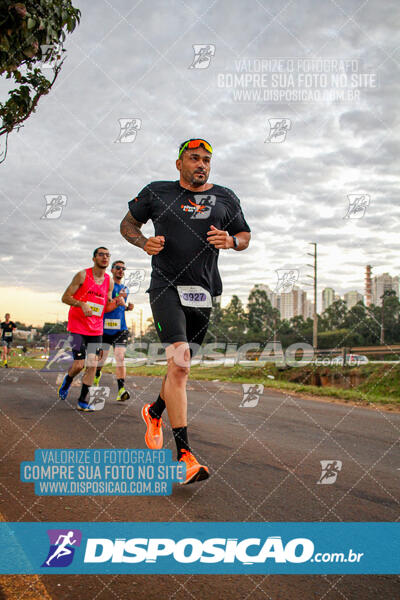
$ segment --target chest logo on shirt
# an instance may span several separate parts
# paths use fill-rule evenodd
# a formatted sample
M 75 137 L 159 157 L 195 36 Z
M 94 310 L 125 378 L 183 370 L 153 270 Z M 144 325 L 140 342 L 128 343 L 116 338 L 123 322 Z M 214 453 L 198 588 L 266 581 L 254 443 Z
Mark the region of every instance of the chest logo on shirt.
M 189 204 L 182 204 L 181 208 L 183 212 L 191 214 L 190 219 L 206 219 L 210 216 L 212 207 L 216 204 L 216 195 L 206 195 L 194 194 L 194 201 L 188 199 Z

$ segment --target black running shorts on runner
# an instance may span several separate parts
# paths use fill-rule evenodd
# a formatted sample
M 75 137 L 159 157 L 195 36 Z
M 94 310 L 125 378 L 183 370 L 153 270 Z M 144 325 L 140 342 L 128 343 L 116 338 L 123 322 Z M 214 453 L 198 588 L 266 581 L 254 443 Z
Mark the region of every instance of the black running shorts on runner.
M 177 290 L 172 287 L 154 289 L 149 291 L 150 303 L 153 315 L 155 327 L 161 342 L 165 344 L 171 344 L 175 342 L 186 342 L 201 345 L 207 331 L 211 310 L 211 308 L 202 308 L 182 306 Z
M 75 333 L 71 333 L 73 340 L 71 344 L 72 348 L 73 360 L 82 360 L 86 358 L 86 354 L 94 354 L 99 355 L 102 341 L 102 336 L 100 335 L 92 336 Z
M 129 331 L 127 330 L 121 330 L 113 334 L 109 334 L 103 333 L 102 340 L 104 344 L 115 347 L 116 345 L 123 346 L 127 346 Z

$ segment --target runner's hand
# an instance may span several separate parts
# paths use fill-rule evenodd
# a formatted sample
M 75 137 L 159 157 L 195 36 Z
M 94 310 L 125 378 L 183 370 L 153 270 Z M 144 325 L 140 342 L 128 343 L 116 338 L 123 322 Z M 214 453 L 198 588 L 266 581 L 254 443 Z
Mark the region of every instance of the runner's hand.
M 164 236 L 154 236 L 156 237 L 152 237 L 148 238 L 144 246 L 144 249 L 148 255 L 157 255 L 164 247 L 165 240 Z
M 82 303 L 81 307 L 84 314 L 86 318 L 87 317 L 93 316 L 93 314 L 92 310 L 88 304 L 86 303 Z
M 218 249 L 227 249 L 233 247 L 233 239 L 229 235 L 227 231 L 219 230 L 211 224 L 211 229 L 207 233 L 207 237 L 208 235 L 207 241 Z
M 132 303 L 128 303 L 128 306 L 126 308 L 127 311 L 129 311 L 133 310 L 134 306 L 134 304 Z
M 115 297 L 116 302 L 116 306 L 126 306 L 124 298 L 120 295 L 116 296 L 118 297 Z

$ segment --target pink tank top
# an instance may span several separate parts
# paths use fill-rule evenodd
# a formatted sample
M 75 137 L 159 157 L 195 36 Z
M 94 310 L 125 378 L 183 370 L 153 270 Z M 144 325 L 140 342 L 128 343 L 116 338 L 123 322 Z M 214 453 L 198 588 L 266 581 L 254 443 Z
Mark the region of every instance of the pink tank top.
M 68 331 L 72 333 L 77 333 L 91 336 L 102 335 L 103 331 L 103 314 L 107 300 L 110 283 L 110 276 L 105 273 L 103 283 L 100 285 L 95 282 L 93 275 L 92 268 L 87 268 L 84 282 L 73 296 L 76 300 L 86 302 L 91 306 L 93 315 L 87 318 L 80 307 L 71 306 L 69 310 L 68 319 Z

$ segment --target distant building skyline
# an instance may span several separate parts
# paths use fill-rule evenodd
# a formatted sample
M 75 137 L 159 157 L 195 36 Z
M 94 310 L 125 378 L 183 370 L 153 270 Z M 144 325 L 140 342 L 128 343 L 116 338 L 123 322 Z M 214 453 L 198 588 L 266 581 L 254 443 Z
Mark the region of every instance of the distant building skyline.
M 393 277 L 386 272 L 380 275 L 372 277 L 372 283 L 371 298 L 372 304 L 375 304 L 377 306 L 382 306 L 382 296 L 385 291 L 395 291 L 396 296 L 399 297 L 399 277 L 397 276 Z
M 357 291 L 353 290 L 348 292 L 344 294 L 344 300 L 349 310 L 359 302 L 362 301 L 363 303 L 363 295 Z
M 322 312 L 324 312 L 335 300 L 335 289 L 329 287 L 322 290 Z

